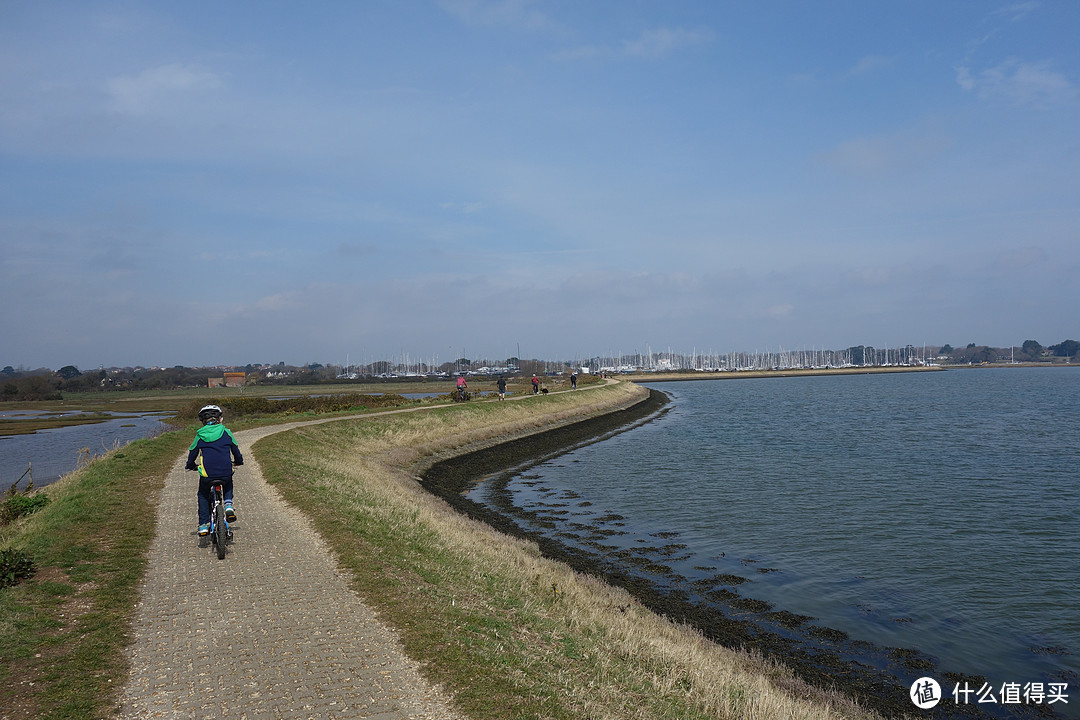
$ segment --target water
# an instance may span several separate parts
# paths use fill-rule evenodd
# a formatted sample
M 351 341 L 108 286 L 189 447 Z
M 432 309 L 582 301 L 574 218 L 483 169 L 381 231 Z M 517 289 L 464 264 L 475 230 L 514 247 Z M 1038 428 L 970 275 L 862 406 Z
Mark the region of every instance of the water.
M 1069 716 L 1080 706 L 1080 616 L 1077 589 L 1080 585 L 1080 476 L 1080 369 L 1028 368 L 799 378 L 742 379 L 650 384 L 672 396 L 673 408 L 658 420 L 529 469 L 509 484 L 515 506 L 546 512 L 562 532 L 609 513 L 619 516 L 611 548 L 634 548 L 666 538 L 665 562 L 675 574 L 691 581 L 711 573 L 733 573 L 750 579 L 737 592 L 879 646 L 917 649 L 938 660 L 940 669 L 985 677 L 992 682 L 1069 682 Z
M 32 462 L 32 473 L 35 486 L 44 486 L 75 469 L 81 452 L 85 447 L 92 456 L 101 455 L 114 448 L 170 428 L 160 421 L 161 413 L 113 413 L 112 418 L 104 422 L 43 430 L 27 435 L 0 436 L 0 493 L 21 478 Z M 1 417 L 25 417 L 39 413 L 20 411 L 2 411 Z M 25 488 L 27 480 L 23 477 L 18 488 Z

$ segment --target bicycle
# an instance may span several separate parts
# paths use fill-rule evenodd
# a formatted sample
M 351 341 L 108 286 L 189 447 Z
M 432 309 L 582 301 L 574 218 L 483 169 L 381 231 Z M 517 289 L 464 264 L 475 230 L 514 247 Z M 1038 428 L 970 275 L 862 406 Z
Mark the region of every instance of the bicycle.
M 215 546 L 218 559 L 223 560 L 226 554 L 226 544 L 232 541 L 232 532 L 228 525 L 223 494 L 223 488 L 221 483 L 214 483 L 211 487 L 211 493 L 212 503 L 210 519 L 210 534 L 211 542 Z
M 465 402 L 471 399 L 471 393 L 469 393 L 465 387 L 460 387 L 456 389 L 453 395 L 454 402 Z

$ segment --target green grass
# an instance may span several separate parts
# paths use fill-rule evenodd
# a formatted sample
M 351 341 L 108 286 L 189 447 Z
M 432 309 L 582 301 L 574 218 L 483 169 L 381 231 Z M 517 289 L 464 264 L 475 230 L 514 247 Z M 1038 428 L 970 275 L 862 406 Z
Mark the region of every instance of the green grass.
M 263 439 L 253 449 L 269 482 L 309 516 L 351 574 L 355 589 L 399 634 L 410 656 L 423 663 L 425 674 L 447 686 L 461 709 L 474 719 L 631 720 L 720 717 L 837 717 L 803 705 L 794 713 L 788 693 L 763 705 L 765 686 L 778 676 L 783 686 L 805 691 L 779 670 L 703 642 L 698 636 L 658 619 L 623 593 L 595 583 L 541 557 L 535 545 L 508 538 L 458 515 L 419 488 L 410 473 L 415 463 L 431 453 L 452 453 L 469 444 L 490 441 L 509 429 L 516 434 L 533 431 L 558 415 L 567 420 L 589 413 L 590 398 L 623 392 L 626 386 L 500 403 L 472 403 L 412 413 L 304 427 Z M 126 655 L 137 598 L 155 528 L 153 501 L 173 462 L 189 445 L 191 434 L 186 430 L 131 444 L 96 461 L 47 489 L 51 502 L 37 512 L 0 529 L 0 547 L 15 547 L 30 554 L 39 569 L 33 578 L 0 591 L 0 680 L 4 713 L 16 717 L 75 720 L 110 716 L 128 673 Z M 241 427 L 300 419 L 293 417 L 244 420 Z
M 617 718 L 684 719 L 715 717 L 690 689 L 689 680 L 665 688 L 654 678 L 664 672 L 633 655 L 610 625 L 576 608 L 573 574 L 551 576 L 550 564 L 531 545 L 500 536 L 499 541 L 484 527 L 461 518 L 422 493 L 403 472 L 387 481 L 392 471 L 373 460 L 401 443 L 424 443 L 447 422 L 470 426 L 497 425 L 508 406 L 493 403 L 451 408 L 437 413 L 317 426 L 267 437 L 255 446 L 265 476 L 286 498 L 310 516 L 351 574 L 355 588 L 400 634 L 409 655 L 422 663 L 431 677 L 452 691 L 460 708 L 475 720 Z M 573 402 L 566 396 L 544 398 L 550 404 Z M 630 614 L 649 614 L 642 607 L 628 604 Z M 447 530 L 447 525 L 464 527 L 464 531 Z
M 51 501 L 37 512 L 0 527 L 0 548 L 14 548 L 31 556 L 37 569 L 34 575 L 16 586 L 0 589 L 0 688 L 4 688 L 2 710 L 16 717 L 71 719 L 107 717 L 127 676 L 125 649 L 130 640 L 138 587 L 146 567 L 146 557 L 155 532 L 154 498 L 173 462 L 190 444 L 191 427 L 156 438 L 137 441 L 100 458 L 44 490 Z M 147 393 L 129 397 L 131 403 L 149 411 L 190 404 L 194 393 Z M 311 412 L 286 416 L 250 417 L 229 426 L 237 430 L 318 416 Z M 58 404 L 69 409 L 74 405 L 124 404 L 119 393 L 74 398 Z M 34 403 L 36 409 L 45 409 L 45 403 Z
M 45 490 L 52 501 L 39 511 L 0 529 L 0 547 L 17 547 L 31 556 L 37 567 L 36 575 L 16 586 L 0 590 L 0 687 L 5 688 L 4 709 L 37 718 L 74 719 L 104 717 L 128 671 L 124 652 L 149 545 L 153 539 L 155 511 L 151 503 L 154 491 L 161 486 L 171 464 L 190 441 L 186 433 L 171 433 L 155 439 L 138 441 L 111 453 Z

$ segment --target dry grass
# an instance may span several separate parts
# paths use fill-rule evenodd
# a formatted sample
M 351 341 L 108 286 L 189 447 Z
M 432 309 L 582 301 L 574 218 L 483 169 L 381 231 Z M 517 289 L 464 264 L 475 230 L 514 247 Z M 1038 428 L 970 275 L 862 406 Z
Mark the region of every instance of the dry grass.
M 262 440 L 255 448 L 266 475 L 287 498 L 308 512 L 354 578 L 359 593 L 401 632 L 407 650 L 455 695 L 461 708 L 473 718 L 566 718 L 575 720 L 685 718 L 869 718 L 874 716 L 842 698 L 806 686 L 783 667 L 710 643 L 693 630 L 654 615 L 622 591 L 541 556 L 536 544 L 509 537 L 457 513 L 418 486 L 416 469 L 443 457 L 631 403 L 646 391 L 626 382 L 606 387 L 506 403 L 477 403 L 421 413 L 405 413 L 308 427 Z

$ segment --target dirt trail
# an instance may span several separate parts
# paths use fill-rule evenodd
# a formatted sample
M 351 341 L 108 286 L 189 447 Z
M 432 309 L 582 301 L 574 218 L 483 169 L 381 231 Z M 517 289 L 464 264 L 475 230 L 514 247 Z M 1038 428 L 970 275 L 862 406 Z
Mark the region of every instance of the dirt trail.
M 291 507 L 266 483 L 250 447 L 263 436 L 295 427 L 300 423 L 235 433 L 247 463 L 237 470 L 235 539 L 225 560 L 218 561 L 211 546 L 196 536 L 195 475 L 184 470 L 182 457 L 173 466 L 158 504 L 158 526 L 134 626 L 136 639 L 130 651 L 131 675 L 121 697 L 122 718 L 239 718 L 357 718 L 450 720 L 463 717 L 452 705 L 446 694 L 423 678 L 394 633 L 352 591 L 328 549 L 300 512 Z
M 135 640 L 129 651 L 131 673 L 119 701 L 121 718 L 236 718 L 241 719 L 346 718 L 464 720 L 445 692 L 422 677 L 417 664 L 407 657 L 397 636 L 352 590 L 329 549 L 304 516 L 267 484 L 251 449 L 260 438 L 300 426 L 349 419 L 334 417 L 237 432 L 235 436 L 245 455 L 245 465 L 235 472 L 236 520 L 227 558 L 219 562 L 209 542 L 196 534 L 196 479 L 183 469 L 186 454 L 176 460 L 159 498 L 156 533 L 140 594 L 134 628 Z M 422 411 L 430 406 L 391 410 L 381 414 Z M 524 400 L 525 393 L 507 399 Z

